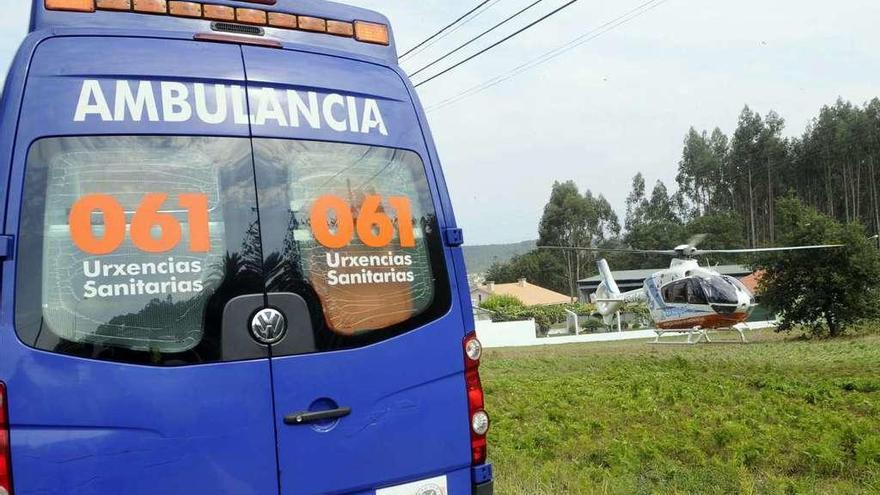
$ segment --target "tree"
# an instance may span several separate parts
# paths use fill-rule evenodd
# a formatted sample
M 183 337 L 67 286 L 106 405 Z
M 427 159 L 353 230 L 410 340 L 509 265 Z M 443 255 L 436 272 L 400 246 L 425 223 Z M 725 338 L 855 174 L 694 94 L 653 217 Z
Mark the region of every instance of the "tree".
M 649 199 L 644 194 L 644 178 L 638 173 L 633 180 L 633 189 L 627 200 L 627 216 L 626 220 L 627 232 L 623 239 L 626 245 L 639 249 L 670 249 L 686 240 L 684 225 L 677 212 L 678 208 L 674 197 L 670 197 L 667 189 L 662 181 L 657 181 Z M 658 268 L 668 264 L 668 257 L 634 255 L 616 256 L 614 260 L 620 267 L 633 268 Z
M 799 138 L 782 137 L 785 120 L 772 110 L 763 116 L 746 105 L 741 112 L 736 128 L 729 139 L 718 128 L 711 132 L 691 128 L 685 135 L 676 180 L 679 190 L 672 197 L 683 201 L 685 207 L 678 213 L 684 222 L 706 215 L 733 212 L 743 219 L 743 234 L 748 246 L 770 246 L 778 244 L 774 203 L 779 196 L 791 191 L 805 203 L 841 222 L 861 222 L 871 235 L 880 233 L 880 150 L 880 99 L 875 98 L 859 106 L 841 99 L 822 107 Z
M 559 251 L 554 251 L 537 249 L 520 255 L 515 256 L 505 263 L 494 262 L 487 271 L 485 276 L 487 280 L 502 283 L 510 283 L 515 282 L 521 278 L 525 278 L 533 284 L 561 293 L 566 293 L 569 289 L 569 283 L 566 273 L 564 258 Z
M 694 215 L 698 216 L 727 210 L 728 196 L 725 185 L 724 174 L 728 150 L 728 139 L 718 127 L 712 132 L 711 137 L 705 130 L 699 133 L 692 127 L 686 136 L 678 173 L 676 180 L 679 186 L 679 190 L 686 200 Z
M 687 240 L 697 236 L 705 236 L 698 245 L 703 249 L 722 249 L 743 248 L 747 246 L 744 235 L 744 224 L 738 213 L 730 212 L 728 213 L 715 213 L 696 217 L 686 224 L 685 230 Z M 702 260 L 703 264 L 712 265 L 722 263 L 736 263 L 740 257 L 736 255 L 727 255 L 715 254 Z
M 772 244 L 774 240 L 773 200 L 781 185 L 777 175 L 787 166 L 789 143 L 781 137 L 784 126 L 784 120 L 772 110 L 764 119 L 747 106 L 741 112 L 737 128 L 734 133 L 727 162 L 730 169 L 726 176 L 730 181 L 734 197 L 735 209 L 746 219 L 748 244 L 753 247 L 766 243 Z
M 834 249 L 766 254 L 760 257 L 754 265 L 755 269 L 763 272 L 759 288 L 762 304 L 766 304 L 782 318 L 777 331 L 788 331 L 803 325 L 812 335 L 836 337 L 843 334 L 853 323 L 880 316 L 880 292 L 876 282 L 880 277 L 880 251 L 866 235 L 863 227 L 856 223 L 843 224 L 803 203 L 792 194 L 778 200 L 776 207 L 780 241 L 787 245 L 843 244 L 842 248 Z
M 626 208 L 625 227 L 627 231 L 633 230 L 634 226 L 645 222 L 643 216 L 646 212 L 644 207 L 646 186 L 643 174 L 640 172 L 633 177 L 632 184 L 632 189 L 627 198 L 626 203 Z
M 562 183 L 558 182 L 554 183 L 549 201 L 544 210 L 539 227 L 539 246 L 549 246 L 571 248 L 596 247 L 605 240 L 619 235 L 620 227 L 618 219 L 607 200 L 601 195 L 595 196 L 588 189 L 582 196 L 573 180 Z M 564 271 L 568 285 L 567 290 L 561 291 L 573 297 L 577 296 L 577 281 L 584 275 L 590 272 L 593 256 L 577 249 L 559 250 L 556 255 L 561 257 L 564 263 Z

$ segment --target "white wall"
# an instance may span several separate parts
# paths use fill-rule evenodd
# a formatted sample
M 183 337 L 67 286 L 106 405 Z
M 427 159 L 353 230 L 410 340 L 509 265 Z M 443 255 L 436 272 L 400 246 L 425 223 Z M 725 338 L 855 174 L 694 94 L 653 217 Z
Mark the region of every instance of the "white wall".
M 477 321 L 476 326 L 477 337 L 485 348 L 500 347 L 508 347 L 528 345 L 541 345 L 537 342 L 535 321 L 531 318 L 530 320 L 507 322 Z
M 494 323 L 490 321 L 478 321 L 476 325 L 477 336 L 485 348 L 531 346 L 591 342 L 599 342 L 620 340 L 653 338 L 656 334 L 651 330 L 646 330 L 605 333 L 597 333 L 539 338 L 536 333 L 534 320 L 526 320 L 524 321 L 504 322 Z
M 536 333 L 534 320 L 524 320 L 526 321 L 502 322 L 494 323 L 490 321 L 476 321 L 476 328 L 477 336 L 485 348 L 510 347 L 553 345 L 574 343 L 603 342 L 637 339 L 653 339 L 656 335 L 653 329 L 618 332 L 586 334 L 539 338 Z M 753 330 L 775 326 L 775 322 L 751 322 L 743 325 L 744 330 Z

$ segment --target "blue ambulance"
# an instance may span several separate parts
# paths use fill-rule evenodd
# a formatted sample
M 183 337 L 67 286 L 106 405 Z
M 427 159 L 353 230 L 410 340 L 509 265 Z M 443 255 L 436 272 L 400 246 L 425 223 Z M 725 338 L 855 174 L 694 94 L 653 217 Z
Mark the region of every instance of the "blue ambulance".
M 0 218 L 3 228 L 0 238 L 0 495 L 349 494 L 401 495 L 492 494 L 492 470 L 486 456 L 487 417 L 478 370 L 482 348 L 476 340 L 459 230 L 422 107 L 399 65 L 388 19 L 374 12 L 320 0 L 34 0 L 30 28 L 7 77 L 0 104 Z

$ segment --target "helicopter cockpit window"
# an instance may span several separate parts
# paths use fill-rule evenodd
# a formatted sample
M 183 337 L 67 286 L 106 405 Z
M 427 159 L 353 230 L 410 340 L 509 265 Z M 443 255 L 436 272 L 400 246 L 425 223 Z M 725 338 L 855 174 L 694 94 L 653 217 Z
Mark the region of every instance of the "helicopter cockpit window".
M 709 303 L 708 302 L 706 295 L 702 288 L 701 284 L 695 279 L 687 279 L 687 303 L 690 304 L 704 305 Z
M 671 304 L 683 304 L 687 303 L 688 293 L 688 284 L 687 279 L 682 279 L 668 284 L 662 288 L 662 293 L 664 301 Z
M 701 285 L 710 304 L 738 304 L 739 300 L 736 285 L 729 280 L 723 277 L 713 277 L 701 279 Z
M 743 291 L 748 291 L 747 287 L 739 280 L 733 277 L 729 276 L 723 276 L 724 280 L 735 286 L 737 288 Z
M 692 278 L 686 278 L 668 284 L 662 288 L 662 293 L 664 301 L 669 304 L 708 304 L 708 300 L 700 282 L 696 279 Z

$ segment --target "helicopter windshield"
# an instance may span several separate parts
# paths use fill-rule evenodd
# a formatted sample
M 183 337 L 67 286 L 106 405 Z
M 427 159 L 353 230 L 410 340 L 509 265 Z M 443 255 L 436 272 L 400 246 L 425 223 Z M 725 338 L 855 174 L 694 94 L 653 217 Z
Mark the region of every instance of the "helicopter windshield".
M 726 277 L 715 277 L 700 278 L 700 283 L 707 298 L 710 304 L 739 304 L 739 299 L 736 285 Z
M 729 282 L 742 291 L 746 292 L 750 294 L 752 293 L 749 290 L 740 280 L 733 277 L 727 276 L 726 275 L 722 278 Z

